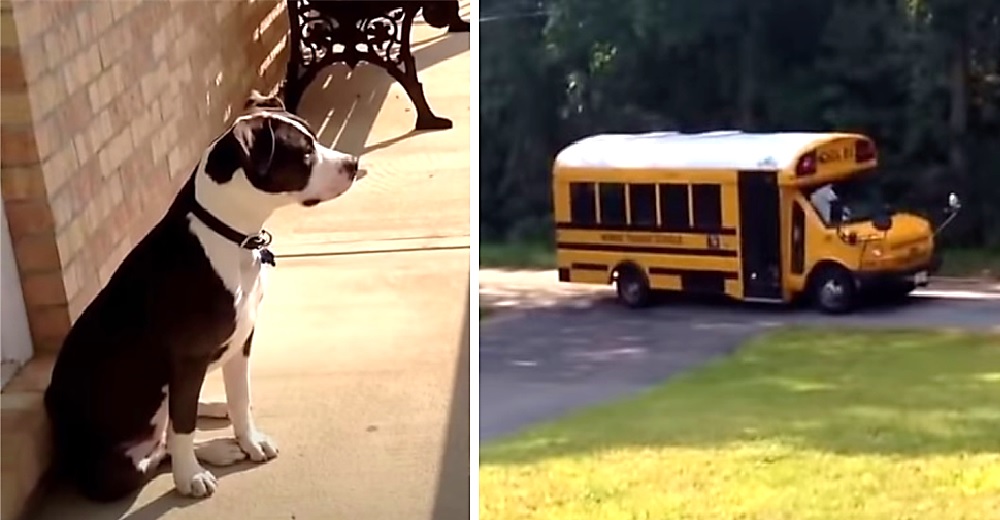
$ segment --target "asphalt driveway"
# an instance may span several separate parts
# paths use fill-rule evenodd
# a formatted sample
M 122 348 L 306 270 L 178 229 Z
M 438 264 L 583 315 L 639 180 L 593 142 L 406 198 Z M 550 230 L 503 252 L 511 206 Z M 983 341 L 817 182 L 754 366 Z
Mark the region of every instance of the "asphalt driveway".
M 645 310 L 628 310 L 617 305 L 604 290 L 573 294 L 573 285 L 558 295 L 558 284 L 545 284 L 533 289 L 533 294 L 542 295 L 534 305 L 517 302 L 519 308 L 482 321 L 480 328 L 480 438 L 484 440 L 513 432 L 529 424 L 561 415 L 575 408 L 621 397 L 659 383 L 668 377 L 733 351 L 748 338 L 771 328 L 795 325 L 896 328 L 928 327 L 1000 332 L 1000 292 L 978 294 L 959 291 L 930 291 L 899 305 L 872 307 L 849 316 L 828 317 L 811 310 L 713 303 L 667 302 Z M 495 289 L 497 276 L 488 276 L 482 291 L 501 304 L 515 300 L 514 296 Z

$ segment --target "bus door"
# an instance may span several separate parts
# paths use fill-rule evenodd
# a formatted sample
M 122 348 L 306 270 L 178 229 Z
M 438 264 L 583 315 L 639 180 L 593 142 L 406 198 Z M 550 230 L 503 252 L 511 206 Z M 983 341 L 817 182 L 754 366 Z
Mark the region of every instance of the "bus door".
M 740 214 L 740 247 L 742 255 L 742 276 L 745 299 L 778 300 L 783 299 L 781 257 L 780 202 L 777 171 L 741 171 L 738 175 L 738 183 Z

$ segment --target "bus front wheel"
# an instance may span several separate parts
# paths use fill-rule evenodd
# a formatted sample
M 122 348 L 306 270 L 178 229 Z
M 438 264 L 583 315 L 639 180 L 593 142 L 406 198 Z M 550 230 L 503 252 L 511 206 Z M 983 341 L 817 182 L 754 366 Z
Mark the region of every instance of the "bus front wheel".
M 626 265 L 619 268 L 616 272 L 615 284 L 617 293 L 618 300 L 623 304 L 631 308 L 638 308 L 646 306 L 649 302 L 651 293 L 649 283 L 645 275 L 638 267 L 630 265 Z
M 842 314 L 850 312 L 855 307 L 857 296 L 857 288 L 852 274 L 845 269 L 835 266 L 826 266 L 814 276 L 812 282 L 812 298 L 816 306 L 823 312 L 829 314 Z

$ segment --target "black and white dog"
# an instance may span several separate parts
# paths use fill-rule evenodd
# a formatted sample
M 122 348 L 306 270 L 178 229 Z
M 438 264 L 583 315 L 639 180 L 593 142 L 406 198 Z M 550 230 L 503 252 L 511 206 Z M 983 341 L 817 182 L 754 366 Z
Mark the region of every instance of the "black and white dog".
M 256 428 L 251 412 L 248 359 L 264 283 L 265 264 L 274 264 L 263 223 L 279 207 L 291 204 L 311 206 L 339 197 L 359 178 L 358 159 L 322 146 L 304 121 L 286 111 L 280 100 L 254 93 L 246 105 L 249 110 L 207 148 L 191 176 L 162 219 L 127 256 L 107 284 L 75 322 L 59 354 L 44 400 L 54 432 L 56 467 L 93 500 L 119 500 L 144 485 L 164 458 L 170 457 L 175 486 L 184 496 L 210 496 L 218 485 L 215 477 L 200 464 L 225 465 L 247 458 L 261 463 L 278 455 L 275 443 Z M 236 441 L 194 443 L 196 420 L 199 415 L 230 417 Z M 227 403 L 199 405 L 199 395 L 207 372 L 222 367 Z

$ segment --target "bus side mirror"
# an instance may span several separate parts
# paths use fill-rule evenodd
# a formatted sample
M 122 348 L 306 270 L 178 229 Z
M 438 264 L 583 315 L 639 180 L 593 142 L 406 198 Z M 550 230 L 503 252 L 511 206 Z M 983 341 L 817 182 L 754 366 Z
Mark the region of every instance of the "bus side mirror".
M 954 192 L 950 192 L 948 199 L 948 206 L 945 210 L 945 214 L 948 215 L 944 222 L 933 232 L 935 236 L 939 233 L 957 216 L 958 212 L 961 208 L 961 202 L 958 196 Z
M 955 213 L 962 208 L 961 202 L 959 198 L 955 192 L 950 192 L 948 199 L 948 206 L 947 211 L 950 213 Z
M 884 233 L 888 231 L 892 228 L 892 220 L 891 215 L 887 214 L 881 214 L 873 217 L 873 226 L 876 230 Z

